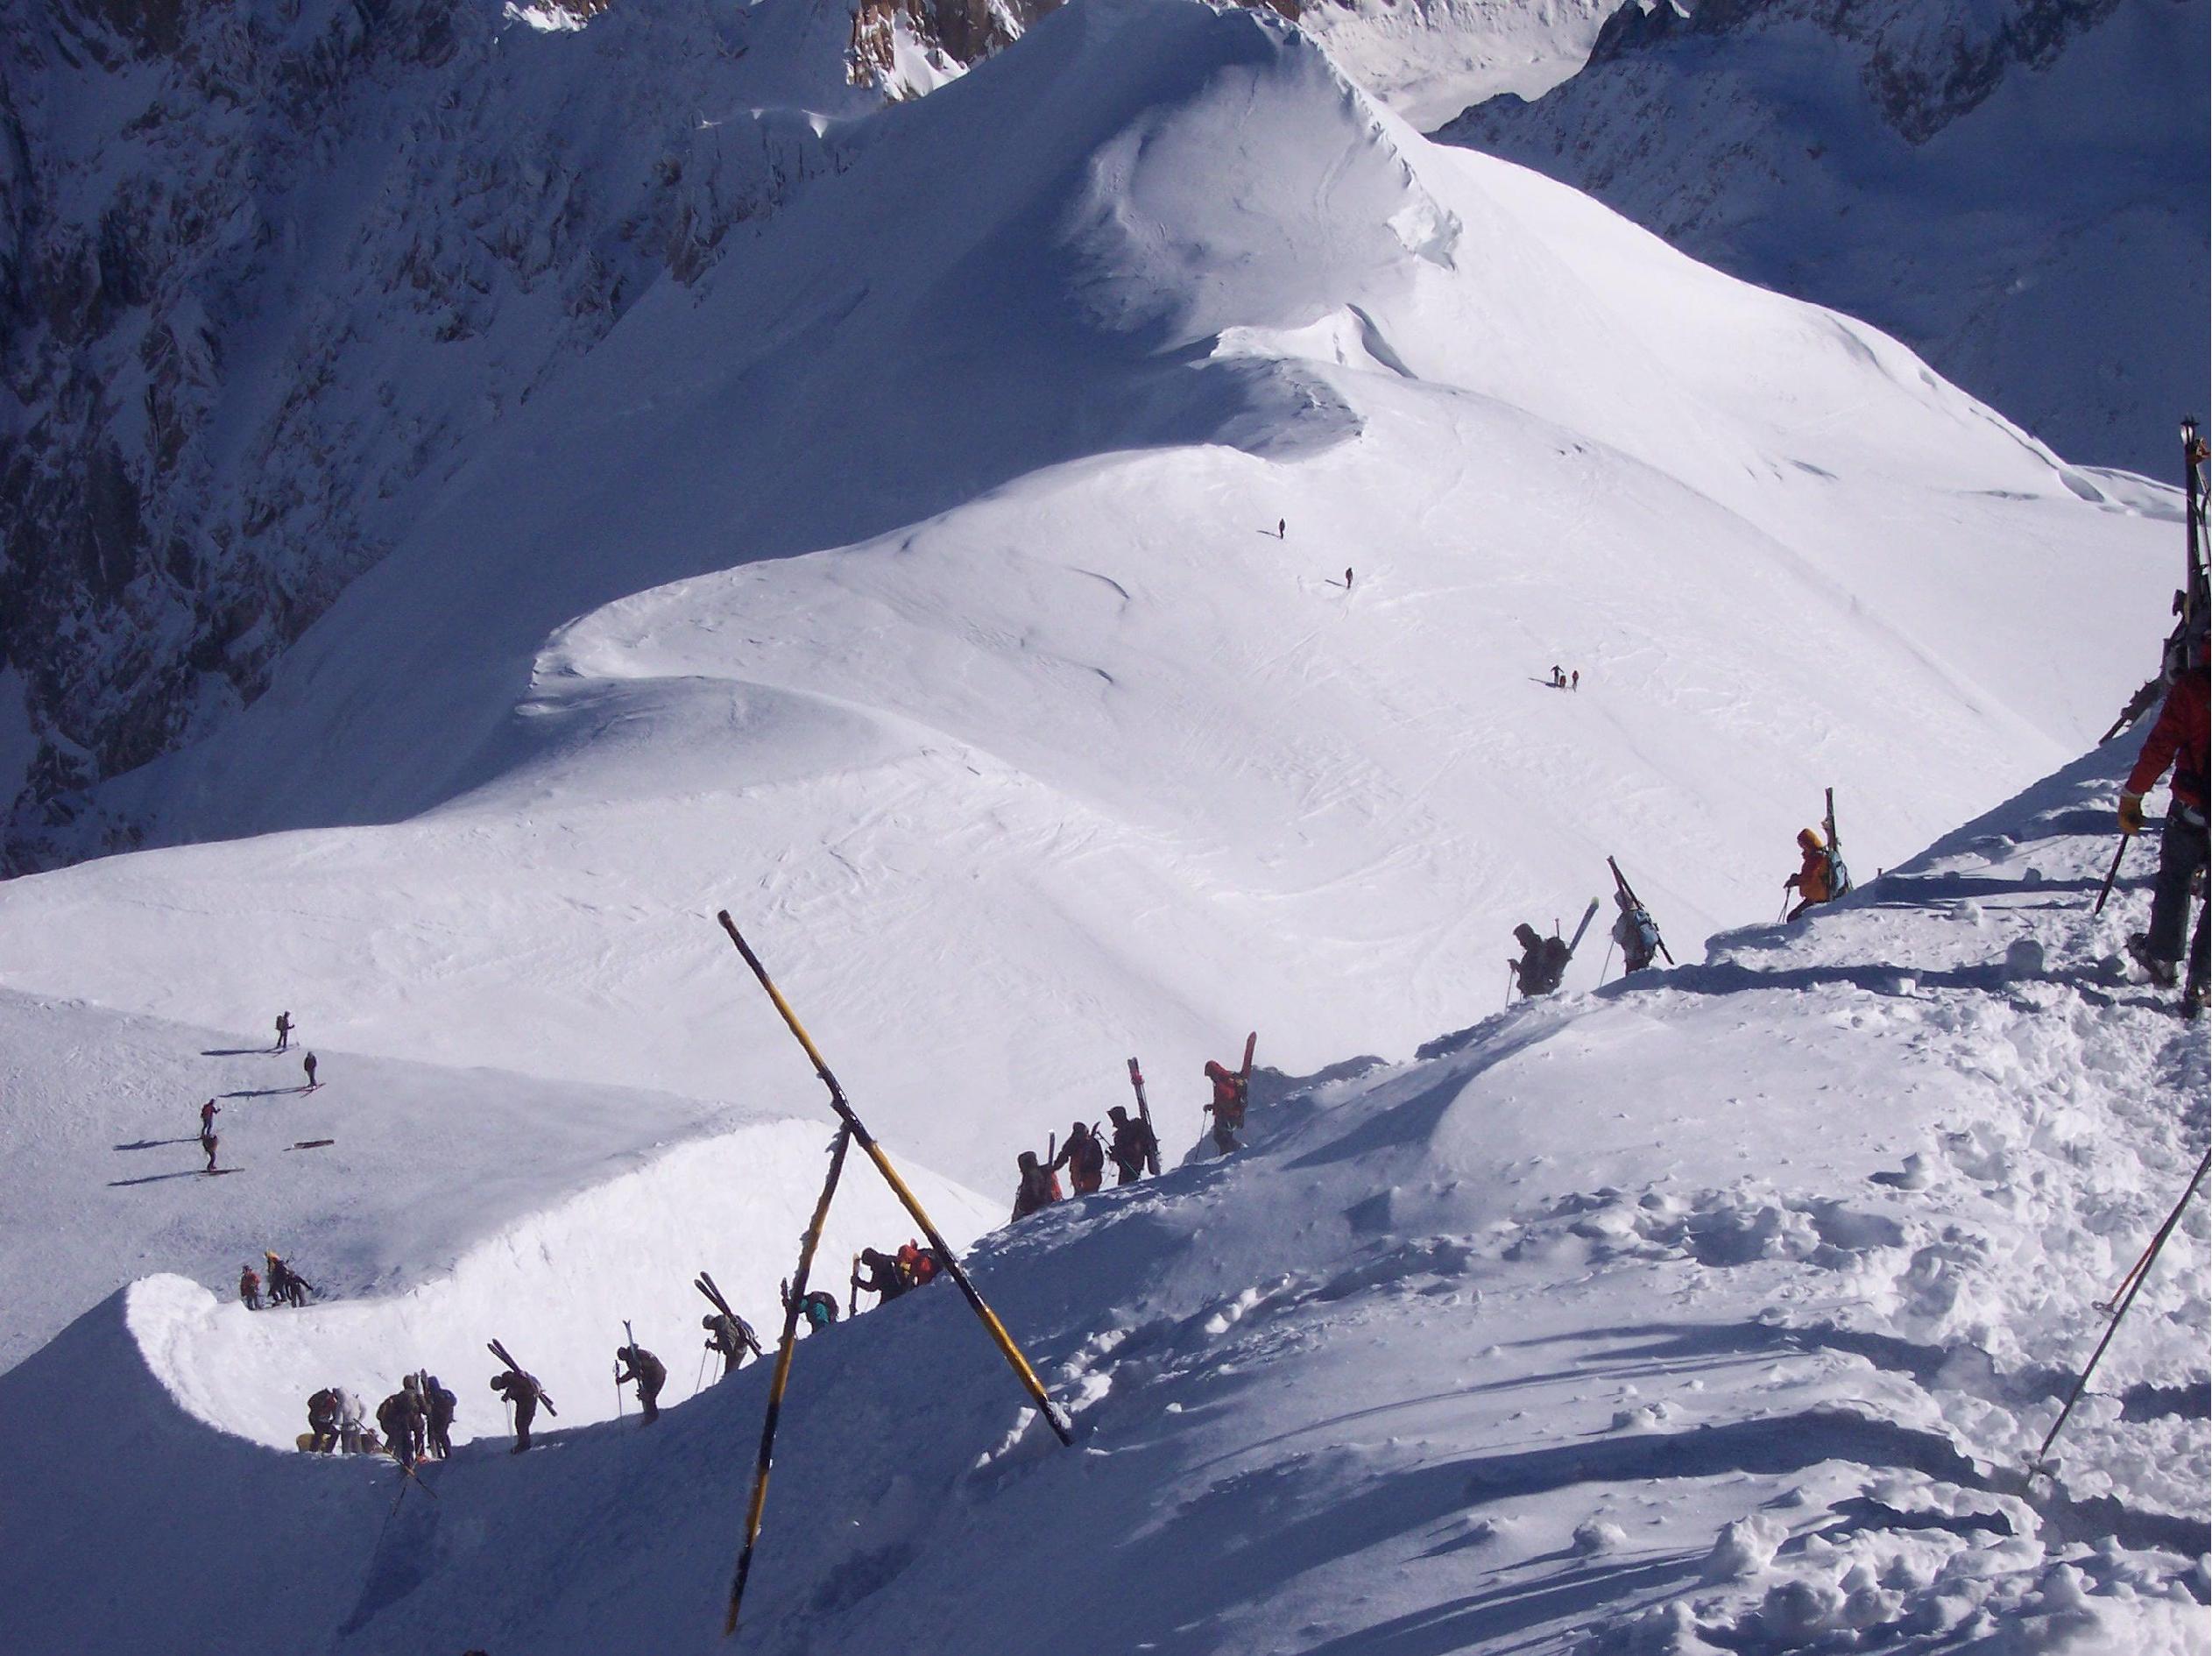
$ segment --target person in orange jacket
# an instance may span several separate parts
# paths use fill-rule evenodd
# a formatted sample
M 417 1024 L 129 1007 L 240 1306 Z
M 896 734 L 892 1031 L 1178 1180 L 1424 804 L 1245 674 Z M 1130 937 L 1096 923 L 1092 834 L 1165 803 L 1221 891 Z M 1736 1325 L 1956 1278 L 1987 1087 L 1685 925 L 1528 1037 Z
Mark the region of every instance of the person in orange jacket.
M 2128 938 L 2129 954 L 2159 984 L 2170 987 L 2175 980 L 2187 926 L 2192 881 L 2208 862 L 2208 727 L 2212 725 L 2212 678 L 2208 678 L 2205 638 L 2201 634 L 2190 641 L 2186 669 L 2174 681 L 2119 796 L 2119 826 L 2123 834 L 2136 835 L 2144 828 L 2143 796 L 2172 768 L 2171 792 L 2148 931 Z M 2208 980 L 2208 910 L 2201 908 L 2190 950 L 2181 1010 L 2191 1018 L 2205 1005 Z
M 1812 906 L 1828 901 L 1833 895 L 1830 885 L 1828 851 L 1819 831 L 1809 826 L 1801 832 L 1797 841 L 1802 853 L 1800 870 L 1784 881 L 1785 888 L 1797 890 L 1800 901 L 1788 912 L 1787 919 L 1793 921 Z

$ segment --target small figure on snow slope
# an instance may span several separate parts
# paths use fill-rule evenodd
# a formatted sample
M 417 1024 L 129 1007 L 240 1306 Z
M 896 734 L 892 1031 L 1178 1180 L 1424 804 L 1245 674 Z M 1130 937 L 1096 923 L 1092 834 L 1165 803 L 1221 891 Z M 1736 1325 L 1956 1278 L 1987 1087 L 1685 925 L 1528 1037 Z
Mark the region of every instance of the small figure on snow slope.
M 1814 905 L 1829 901 L 1835 894 L 1832 854 L 1818 829 L 1808 827 L 1800 832 L 1797 842 L 1801 852 L 1800 870 L 1784 880 L 1784 888 L 1797 891 L 1799 900 L 1787 913 L 1786 918 L 1792 922 Z
M 716 1313 L 703 1318 L 701 1326 L 710 1333 L 705 1343 L 708 1348 L 719 1354 L 724 1361 L 720 1378 L 726 1378 L 740 1366 L 748 1354 L 755 1357 L 762 1355 L 762 1348 L 755 1333 L 743 1319 L 736 1315 Z
M 1064 1164 L 1068 1168 L 1074 1194 L 1085 1195 L 1097 1192 L 1102 1186 L 1106 1151 L 1095 1129 L 1078 1121 L 1071 1124 L 1069 1138 L 1047 1171 L 1056 1173 Z
M 657 1398 L 666 1381 L 666 1368 L 651 1351 L 633 1344 L 617 1348 L 618 1370 L 614 1380 L 618 1385 L 634 1381 L 642 1412 L 641 1425 L 650 1425 L 659 1418 Z
M 260 1277 L 248 1263 L 242 1270 L 238 1289 L 239 1298 L 250 1311 L 258 1311 L 263 1308 Z
M 1248 1098 L 1247 1085 L 1243 1076 L 1223 1066 L 1217 1061 L 1208 1060 L 1203 1072 L 1212 1086 L 1212 1096 L 1205 1108 L 1213 1115 L 1212 1140 L 1224 1156 L 1239 1148 L 1235 1135 L 1243 1128 Z
M 879 1249 L 869 1248 L 861 1250 L 852 1279 L 855 1289 L 876 1293 L 880 1306 L 903 1294 L 913 1285 L 901 1270 L 895 1257 Z
M 1117 1171 L 1117 1185 L 1134 1182 L 1143 1175 L 1149 1159 L 1158 1157 L 1157 1139 L 1148 1124 L 1141 1119 L 1130 1117 L 1125 1106 L 1113 1106 L 1107 1112 L 1112 1124 L 1111 1154 Z
M 275 1022 L 276 1044 L 274 1051 L 280 1052 L 287 1051 L 293 1025 L 287 1010 L 279 1013 Z
M 1011 1219 L 1018 1221 L 1043 1207 L 1062 1200 L 1062 1192 L 1057 1176 L 1042 1165 L 1036 1152 L 1025 1150 L 1018 1155 L 1019 1184 Z
M 513 1407 L 516 1440 L 511 1452 L 517 1454 L 527 1451 L 531 1447 L 530 1429 L 543 1391 L 534 1377 L 511 1367 L 492 1378 L 490 1386 Z
M 2172 768 L 2171 793 L 2148 931 L 2128 938 L 2129 952 L 2158 983 L 2173 983 L 2187 928 L 2191 883 L 2208 867 L 2208 697 L 2212 690 L 2207 669 L 2205 637 L 2200 633 L 2189 642 L 2188 664 L 2173 684 L 2121 792 L 2118 823 L 2124 834 L 2134 835 L 2144 828 L 2143 796 Z M 2208 923 L 2212 908 L 2201 908 L 2189 953 L 2182 1011 L 2194 1018 L 2206 1003 Z
M 1657 953 L 1659 933 L 1647 909 L 1632 901 L 1627 891 L 1615 890 L 1615 901 L 1620 911 L 1612 929 L 1612 937 L 1622 950 L 1624 973 L 1633 973 L 1648 968 Z
M 1519 993 L 1526 999 L 1551 994 L 1560 987 L 1565 968 L 1572 958 L 1572 950 L 1564 939 L 1556 935 L 1540 938 L 1531 925 L 1524 922 L 1516 926 L 1513 935 L 1523 948 L 1520 959 L 1509 962 Z

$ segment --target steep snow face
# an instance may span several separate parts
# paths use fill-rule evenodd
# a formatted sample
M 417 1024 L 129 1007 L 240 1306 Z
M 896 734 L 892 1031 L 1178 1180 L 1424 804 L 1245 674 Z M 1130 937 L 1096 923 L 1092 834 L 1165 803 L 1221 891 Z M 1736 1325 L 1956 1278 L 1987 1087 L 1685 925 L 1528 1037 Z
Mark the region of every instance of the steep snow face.
M 1261 1073 L 1243 1153 L 1059 1207 L 987 1239 L 972 1257 L 979 1282 L 1077 1419 L 1078 1447 L 1062 1450 L 1035 1420 L 957 1295 L 930 1288 L 800 1347 L 742 1632 L 750 1650 L 833 1656 L 1002 1651 L 1683 1652 L 1962 1647 L 2201 1655 L 2207 1588 L 2207 1207 L 2183 1215 L 2060 1443 L 2054 1477 L 2023 1474 L 2104 1322 L 2098 1313 L 2208 1147 L 2206 1044 L 2110 962 L 2145 906 L 2144 855 L 2101 918 L 2089 916 L 2124 753 L 2094 754 L 1805 923 L 1725 933 L 1692 964 L 1492 1016 L 1409 1064 L 1298 1084 Z M 640 1428 L 554 1429 L 529 1457 L 471 1444 L 402 1500 L 388 1465 L 262 1453 L 191 1418 L 148 1369 L 192 1296 L 157 1281 L 93 1312 L 0 1383 L 0 1475 L 28 1523 L 0 1551 L 0 1586 L 29 1649 L 597 1649 L 714 1650 L 765 1386 L 758 1367 Z M 70 1578 L 92 1537 L 121 1532 L 95 1594 Z M 443 1374 L 478 1415 L 488 1357 Z M 516 1304 L 532 1339 L 555 1338 L 559 1312 Z
M 1939 370 L 2075 459 L 2172 475 L 2174 421 L 2203 403 L 2212 350 L 2212 183 L 2207 169 L 2206 10 L 2174 0 L 2017 0 L 1976 6 L 1764 0 L 1763 4 L 1622 6 L 1579 74 L 1541 98 L 1501 96 L 1468 110 L 1438 136 L 1528 164 L 1594 195 L 1693 254 L 1752 280 L 1865 317 L 1910 343 Z
M 1423 131 L 1431 131 L 1480 102 L 1508 94 L 1535 100 L 1582 67 L 1618 0 L 1320 0 L 1299 8 L 1297 21 L 1353 79 L 1396 112 Z
M 816 183 L 689 290 L 655 289 L 576 371 L 505 421 L 430 515 L 293 651 L 272 690 L 221 737 L 114 785 L 114 807 L 175 840 L 255 835 L 117 858 L 0 888 L 0 982 L 215 1028 L 284 1004 L 353 1051 L 704 1097 L 788 1098 L 790 1053 L 739 1032 L 762 1013 L 710 916 L 732 907 L 878 1125 L 954 1178 L 997 1192 L 1016 1149 L 1120 1100 L 1134 1052 L 1173 1130 L 1196 1128 L 1201 1065 L 1262 1023 L 1269 1058 L 1306 1071 L 1360 1051 L 1397 1056 L 1495 1000 L 1515 922 L 1573 923 L 1616 853 L 1667 924 L 1690 935 L 1772 912 L 1794 837 L 1835 785 L 1855 864 L 1876 869 L 2094 735 L 2161 623 L 2175 555 L 2171 501 L 2074 471 L 1870 329 L 1713 273 L 1582 197 L 1516 167 L 1424 142 L 1275 19 L 1182 4 L 1091 4 L 1052 18 L 985 68 L 853 135 L 846 170 Z M 1555 661 L 1583 674 L 1571 695 L 1537 683 Z M 1599 977 L 1601 939 L 1570 980 Z
M 816 117 L 874 106 L 842 75 L 843 22 L 805 0 L 745 6 L 671 1 L 618 8 L 583 32 L 542 33 L 483 3 L 115 7 L 69 2 L 25 9 L 0 42 L 0 670 L 24 685 L 37 747 L 28 766 L 0 753 L 0 812 L 13 804 L 0 867 L 36 866 L 127 842 L 133 824 L 87 815 L 78 790 L 196 738 L 265 689 L 276 657 L 400 535 L 484 431 L 599 341 L 654 284 L 693 281 L 733 230 L 763 219 L 828 162 Z

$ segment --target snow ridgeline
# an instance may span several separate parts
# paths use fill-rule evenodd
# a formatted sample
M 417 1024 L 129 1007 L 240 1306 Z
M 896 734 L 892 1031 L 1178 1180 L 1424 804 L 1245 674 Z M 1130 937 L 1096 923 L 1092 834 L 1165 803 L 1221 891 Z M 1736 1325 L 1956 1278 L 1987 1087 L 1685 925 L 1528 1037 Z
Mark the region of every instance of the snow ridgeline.
M 115 782 L 111 803 L 180 844 L 0 886 L 0 982 L 216 1028 L 247 1007 L 289 1005 L 350 1050 L 700 1097 L 782 1097 L 788 1053 L 732 1039 L 710 913 L 733 907 L 863 1101 L 897 1099 L 901 1145 L 974 1189 L 1003 1190 L 1012 1151 L 1124 1097 L 1123 1062 L 1142 1057 L 1169 1137 L 1196 1136 L 1200 1065 L 1265 1013 L 1270 1063 L 1311 1072 L 1352 1051 L 1399 1056 L 1491 1004 L 1511 926 L 1579 911 L 1616 852 L 1665 926 L 1686 938 L 1770 914 L 1792 838 L 1833 783 L 1860 871 L 1889 862 L 2081 750 L 2130 684 L 2171 584 L 2170 502 L 2071 470 L 1878 333 L 1705 270 L 1584 198 L 1515 167 L 1425 142 L 1278 22 L 1157 0 L 1099 0 L 1064 10 L 955 85 L 845 131 L 845 165 L 736 241 L 690 290 L 655 289 L 576 368 L 494 426 L 463 477 L 287 655 L 270 693 L 210 741 Z M 1584 673 L 1573 698 L 1530 682 L 1556 660 Z
M 2186 1216 L 2061 1445 L 2055 1486 L 2020 1478 L 2114 1286 L 2186 1179 L 2207 1141 L 2205 1040 L 2110 964 L 2118 937 L 2142 919 L 2145 860 L 2092 920 L 2125 741 L 2063 772 L 1806 922 L 1716 937 L 1704 962 L 1510 1009 L 1402 1065 L 1254 1100 L 1248 1153 L 1064 1206 L 990 1236 L 972 1257 L 979 1282 L 1078 1421 L 1073 1452 L 1052 1443 L 950 1289 L 927 1291 L 802 1346 L 740 1646 L 760 1652 L 1770 1652 L 1909 1647 L 2201 1656 L 2207 1583 L 2206 1207 Z M 112 1300 L 0 1381 L 0 1479 L 18 1513 L 0 1570 L 25 1649 L 275 1651 L 712 1652 L 763 1394 L 759 1369 L 668 1412 L 661 1425 L 560 1431 L 521 1460 L 480 1441 L 429 1473 L 439 1497 L 390 1508 L 390 1468 L 262 1451 L 208 1430 L 150 1376 Z M 131 1547 L 98 1546 L 102 1591 L 79 1583 L 95 1541 L 127 1530 Z
M 155 1276 L 128 1290 L 125 1320 L 153 1376 L 194 1417 L 267 1446 L 289 1449 L 306 1425 L 305 1399 L 322 1385 L 341 1384 L 372 1406 L 416 1369 L 429 1369 L 461 1396 L 452 1441 L 503 1434 L 502 1411 L 483 1384 L 499 1367 L 484 1350 L 488 1337 L 501 1337 L 554 1396 L 567 1425 L 614 1419 L 622 1406 L 610 1381 L 625 1319 L 668 1369 L 667 1403 L 714 1381 L 720 1362 L 704 1357 L 702 1318 L 711 1310 L 690 1280 L 703 1267 L 766 1341 L 779 1324 L 778 1282 L 793 1266 L 791 1239 L 804 1227 L 825 1171 L 827 1135 L 817 1122 L 794 1119 L 738 1129 L 665 1150 L 635 1171 L 595 1185 L 469 1249 L 450 1271 L 397 1296 L 320 1301 L 301 1311 L 250 1312 L 234 1298 L 177 1276 Z M 877 1175 L 856 1158 L 826 1226 L 817 1284 L 845 1298 L 845 1263 L 865 1246 L 891 1247 L 919 1231 Z M 1001 1210 L 916 1168 L 901 1169 L 948 1239 L 963 1247 L 1001 1216 Z

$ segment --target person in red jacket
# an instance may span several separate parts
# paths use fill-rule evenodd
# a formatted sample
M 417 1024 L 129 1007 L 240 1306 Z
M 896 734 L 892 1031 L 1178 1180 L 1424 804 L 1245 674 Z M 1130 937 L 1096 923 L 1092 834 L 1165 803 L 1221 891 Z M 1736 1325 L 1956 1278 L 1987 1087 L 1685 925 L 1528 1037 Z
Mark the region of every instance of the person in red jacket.
M 1203 1072 L 1212 1085 L 1212 1100 L 1204 1108 L 1213 1115 L 1212 1141 L 1225 1157 L 1239 1147 L 1235 1136 L 1244 1124 L 1247 1099 L 1245 1083 L 1240 1072 L 1230 1071 L 1216 1061 L 1208 1060 Z
M 2192 640 L 2187 667 L 2173 683 L 2121 792 L 2118 815 L 2121 832 L 2131 836 L 2143 830 L 2143 796 L 2172 768 L 2171 795 L 2148 931 L 2128 938 L 2128 952 L 2158 983 L 2173 983 L 2187 925 L 2191 881 L 2208 862 L 2208 727 L 2212 725 L 2212 679 L 2208 678 L 2204 639 Z M 2206 910 L 2201 909 L 2189 954 L 2182 1010 L 2194 1017 L 2205 1004 L 2208 943 Z

